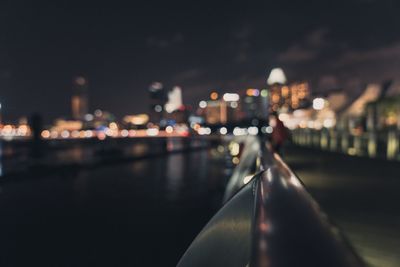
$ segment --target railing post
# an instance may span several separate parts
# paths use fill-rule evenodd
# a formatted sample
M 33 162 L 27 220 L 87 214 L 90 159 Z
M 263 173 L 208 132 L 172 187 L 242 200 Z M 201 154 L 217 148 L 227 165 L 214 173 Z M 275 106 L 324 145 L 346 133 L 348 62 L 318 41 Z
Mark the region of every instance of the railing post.
M 369 157 L 373 157 L 372 158 L 376 157 L 377 153 L 377 140 L 376 133 L 373 131 L 368 133 L 368 153 Z
M 341 135 L 341 148 L 342 152 L 347 154 L 348 152 L 349 145 L 348 134 L 347 132 L 342 132 Z
M 391 160 L 397 159 L 398 149 L 399 151 L 399 145 L 397 133 L 395 130 L 389 130 L 387 138 L 387 158 Z
M 337 131 L 335 129 L 331 129 L 330 132 L 330 149 L 331 151 L 335 151 L 337 150 L 338 138 Z
M 320 145 L 322 150 L 327 150 L 329 147 L 329 130 L 325 128 L 322 128 L 320 131 L 321 135 L 320 140 Z
M 318 130 L 313 130 L 312 133 L 313 133 L 312 136 L 312 140 L 313 146 L 318 148 L 319 146 L 320 148 L 320 134 Z
M 360 135 L 356 135 L 353 137 L 354 139 L 353 145 L 355 150 L 355 154 L 360 156 L 361 155 L 363 154 L 362 143 L 362 136 Z

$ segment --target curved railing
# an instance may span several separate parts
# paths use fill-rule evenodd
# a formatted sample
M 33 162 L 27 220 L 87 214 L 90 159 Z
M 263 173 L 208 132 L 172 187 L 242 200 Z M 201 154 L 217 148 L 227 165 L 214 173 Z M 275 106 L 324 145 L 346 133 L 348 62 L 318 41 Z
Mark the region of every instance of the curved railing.
M 307 192 L 301 182 L 281 159 L 278 155 L 271 153 L 266 143 L 258 139 L 254 139 L 259 145 L 256 161 L 258 173 L 248 181 L 240 181 L 236 178 L 236 185 L 231 185 L 229 193 L 224 196 L 228 200 L 224 205 L 199 234 L 178 263 L 178 267 L 195 266 L 232 266 L 283 267 L 358 267 L 365 266 L 339 231 L 327 218 L 318 205 Z M 237 192 L 233 192 L 232 188 L 240 188 Z

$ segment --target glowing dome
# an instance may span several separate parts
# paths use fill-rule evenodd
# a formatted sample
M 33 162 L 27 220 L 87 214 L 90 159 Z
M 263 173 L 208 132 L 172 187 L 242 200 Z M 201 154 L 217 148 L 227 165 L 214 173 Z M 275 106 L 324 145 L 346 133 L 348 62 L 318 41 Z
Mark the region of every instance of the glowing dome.
M 285 75 L 282 69 L 280 68 L 276 68 L 272 69 L 267 81 L 268 85 L 272 85 L 277 83 L 278 84 L 285 84 L 287 80 Z

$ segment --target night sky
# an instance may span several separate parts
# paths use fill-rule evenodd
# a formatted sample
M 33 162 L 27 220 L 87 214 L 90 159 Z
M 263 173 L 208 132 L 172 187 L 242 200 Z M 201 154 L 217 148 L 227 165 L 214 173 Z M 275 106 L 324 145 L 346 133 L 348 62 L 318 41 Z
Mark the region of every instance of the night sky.
M 214 88 L 224 92 L 250 87 L 264 87 L 271 67 L 282 67 L 290 80 L 305 79 L 311 81 L 313 91 L 322 91 L 334 88 L 344 88 L 353 94 L 360 90 L 365 83 L 400 78 L 400 1 L 370 0 L 322 1 L 187 1 L 183 2 L 167 1 L 150 1 L 140 4 L 135 1 L 33 1 L 13 0 L 0 2 L 0 100 L 5 120 L 13 120 L 36 111 L 41 113 L 47 121 L 70 114 L 69 99 L 73 77 L 81 74 L 88 78 L 90 85 L 90 109 L 103 108 L 119 116 L 148 111 L 147 88 L 152 81 L 161 81 L 168 87 L 182 85 L 184 101 L 188 104 L 196 104 Z

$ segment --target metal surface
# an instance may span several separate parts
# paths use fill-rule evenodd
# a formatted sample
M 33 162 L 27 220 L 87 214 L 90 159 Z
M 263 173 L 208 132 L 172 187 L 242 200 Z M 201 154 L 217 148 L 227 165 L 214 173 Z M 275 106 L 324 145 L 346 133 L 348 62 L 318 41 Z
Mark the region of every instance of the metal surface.
M 227 203 L 222 207 L 220 211 L 216 214 L 195 239 L 181 259 L 177 266 L 182 267 L 190 266 L 192 267 L 199 266 L 199 267 L 239 266 L 243 267 L 247 265 L 250 257 L 251 234 L 251 230 L 254 202 L 254 190 L 255 182 L 250 182 Z
M 257 164 L 257 160 L 260 156 L 261 150 L 260 143 L 256 136 L 248 136 L 243 143 L 244 146 L 241 158 L 241 160 L 234 170 L 231 177 L 228 182 L 226 187 L 223 202 L 224 204 L 244 186 L 243 179 L 247 176 L 253 174 L 253 175 L 260 170 L 259 164 Z
M 329 222 L 326 215 L 321 211 L 318 205 L 306 191 L 301 182 L 277 155 L 272 153 L 265 142 L 259 140 L 259 150 L 256 154 L 260 173 L 256 175 L 235 195 L 229 200 L 207 225 L 194 241 L 182 258 L 178 265 L 179 267 L 194 266 L 234 266 L 273 267 L 315 267 L 358 267 L 365 266 L 344 238 L 338 229 Z M 243 182 L 244 177 L 237 176 L 230 182 L 229 193 Z M 241 160 L 254 165 L 254 158 L 243 152 Z M 250 161 L 244 157 L 250 157 Z
M 318 205 L 305 190 L 303 186 L 298 179 L 282 161 L 279 157 L 275 154 L 275 165 L 269 168 L 256 180 L 255 201 L 255 211 L 252 232 L 252 253 L 250 266 L 278 266 L 283 267 L 304 266 L 311 267 L 364 266 L 340 233 L 340 231 L 329 222 L 326 216 L 320 209 Z

